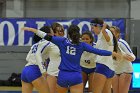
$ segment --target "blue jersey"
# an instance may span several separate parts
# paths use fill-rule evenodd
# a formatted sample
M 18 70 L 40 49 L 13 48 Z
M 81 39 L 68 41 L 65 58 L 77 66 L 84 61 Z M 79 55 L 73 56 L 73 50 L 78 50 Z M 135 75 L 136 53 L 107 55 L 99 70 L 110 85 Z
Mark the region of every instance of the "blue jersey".
M 60 50 L 61 58 L 61 62 L 59 68 L 60 70 L 69 71 L 76 71 L 80 72 L 81 70 L 80 63 L 80 59 L 83 52 L 85 51 L 100 55 L 104 56 L 108 56 L 112 55 L 112 52 L 109 51 L 96 49 L 94 48 L 90 45 L 83 42 L 81 42 L 78 44 L 73 44 L 66 38 L 62 37 L 52 36 L 51 42 L 52 42 L 58 46 Z

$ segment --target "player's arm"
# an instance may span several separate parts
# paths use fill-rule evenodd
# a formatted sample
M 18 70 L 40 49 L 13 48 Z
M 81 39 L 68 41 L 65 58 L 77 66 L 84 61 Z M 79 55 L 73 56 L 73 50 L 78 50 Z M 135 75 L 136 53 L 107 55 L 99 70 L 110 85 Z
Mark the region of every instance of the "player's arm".
M 88 44 L 84 43 L 83 42 L 84 48 L 85 51 L 93 53 L 98 55 L 105 56 L 111 56 L 111 55 L 116 57 L 118 58 L 121 57 L 117 54 L 119 53 L 114 52 L 106 51 L 108 50 L 103 50 L 95 48 L 94 48 Z
M 106 41 L 109 42 L 110 41 L 110 37 L 106 31 L 107 24 L 104 23 L 102 28 L 101 31 Z
M 123 52 L 123 55 L 122 55 L 124 59 L 125 59 L 131 62 L 135 60 L 136 57 L 135 56 L 132 51 L 130 47 L 126 41 L 121 41 L 123 42 L 119 42 L 121 51 Z
M 22 30 L 25 31 L 29 31 L 34 33 L 40 37 L 52 42 L 57 45 L 60 45 L 60 42 L 64 40 L 66 38 L 55 36 L 53 36 L 53 32 L 52 30 L 50 34 L 48 34 L 40 30 L 38 30 L 34 28 L 27 27 L 23 27 Z
M 29 31 L 34 33 L 39 36 L 39 37 L 44 38 L 46 35 L 49 36 L 49 38 L 45 38 L 49 41 L 50 41 L 52 36 L 51 35 L 47 35 L 48 34 L 44 32 L 34 28 L 27 27 L 23 27 L 22 30 L 25 31 Z

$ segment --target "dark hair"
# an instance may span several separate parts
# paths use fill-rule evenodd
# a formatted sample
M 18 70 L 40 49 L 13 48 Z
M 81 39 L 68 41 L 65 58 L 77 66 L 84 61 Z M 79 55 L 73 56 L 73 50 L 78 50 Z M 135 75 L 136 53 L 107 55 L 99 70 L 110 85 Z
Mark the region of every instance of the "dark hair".
M 68 35 L 70 39 L 71 39 L 73 44 L 79 44 L 80 40 L 80 31 L 79 33 L 80 29 L 77 25 L 70 25 L 70 27 L 68 29 Z
M 103 26 L 104 21 L 103 20 L 103 19 L 96 18 L 92 20 L 91 19 L 91 23 L 90 21 L 91 25 L 95 26 L 100 25 L 98 26 Z
M 111 32 L 113 36 L 114 49 L 113 51 L 117 52 L 118 50 L 118 42 L 115 36 L 112 32 L 111 30 Z M 112 58 L 116 60 L 116 57 L 114 57 Z
M 92 43 L 94 40 L 92 33 L 89 31 L 85 31 L 87 32 L 82 33 L 81 37 L 84 35 L 88 35 L 90 37 L 91 41 L 90 43 Z
M 118 48 L 118 42 L 116 37 L 115 36 L 112 32 L 111 30 L 112 35 L 113 34 L 113 38 L 114 47 L 114 51 L 117 52 Z M 115 31 L 120 32 L 119 28 L 115 27 L 116 26 L 112 26 L 109 28 L 113 28 Z M 114 57 L 112 58 L 116 60 L 116 57 Z
M 103 19 L 99 18 L 94 18 L 96 19 L 91 20 L 90 24 L 91 22 L 91 25 L 97 26 L 101 26 L 102 27 L 104 23 Z M 108 24 L 106 28 L 109 29 L 110 28 Z
M 114 46 L 114 51 L 117 52 L 118 44 L 117 40 L 114 34 L 112 32 L 113 36 L 113 40 Z
M 54 33 L 55 33 L 60 30 L 63 30 L 64 32 L 64 29 L 62 25 L 56 22 L 54 22 L 51 26 L 52 29 Z
M 46 33 L 50 33 L 51 31 L 50 32 L 50 27 L 48 26 L 44 26 L 40 28 L 40 30 Z M 40 41 L 41 40 L 43 39 L 41 38 L 35 34 L 34 33 L 33 39 L 34 43 L 36 43 Z

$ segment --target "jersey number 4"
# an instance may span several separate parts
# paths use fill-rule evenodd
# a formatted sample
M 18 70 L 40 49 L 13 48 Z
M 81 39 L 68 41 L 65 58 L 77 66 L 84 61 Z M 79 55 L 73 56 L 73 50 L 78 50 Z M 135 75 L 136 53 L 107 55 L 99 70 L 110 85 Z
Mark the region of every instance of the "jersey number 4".
M 76 55 L 76 48 L 69 46 L 67 46 L 67 50 L 66 53 L 72 55 Z

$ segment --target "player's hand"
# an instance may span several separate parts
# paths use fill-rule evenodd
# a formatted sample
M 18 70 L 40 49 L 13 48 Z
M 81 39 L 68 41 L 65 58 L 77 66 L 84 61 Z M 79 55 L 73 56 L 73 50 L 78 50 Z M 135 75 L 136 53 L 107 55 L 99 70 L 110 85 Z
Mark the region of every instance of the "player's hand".
M 103 28 L 107 28 L 107 24 L 105 23 L 103 23 Z
M 123 58 L 129 61 L 133 61 L 135 59 L 133 57 L 127 54 L 123 55 Z
M 122 57 L 119 53 L 113 52 L 112 51 L 112 56 L 118 58 L 116 59 L 121 59 Z
M 103 23 L 103 27 L 102 27 L 101 31 L 105 31 L 106 27 L 107 29 L 107 24 L 105 23 Z

